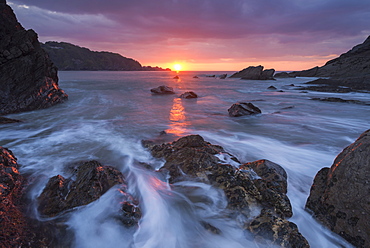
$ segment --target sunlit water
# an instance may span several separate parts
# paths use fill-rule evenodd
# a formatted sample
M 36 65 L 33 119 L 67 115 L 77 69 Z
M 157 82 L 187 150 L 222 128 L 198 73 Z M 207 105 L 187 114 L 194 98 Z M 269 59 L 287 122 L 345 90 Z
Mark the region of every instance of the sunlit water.
M 50 177 L 59 174 L 64 175 L 64 166 L 70 162 L 95 159 L 106 165 L 114 166 L 124 173 L 129 183 L 129 191 L 139 198 L 143 216 L 137 229 L 123 227 L 108 217 L 119 210 L 119 197 L 116 189 L 111 189 L 97 201 L 78 209 L 71 215 L 68 224 L 75 233 L 75 247 L 180 248 L 211 248 L 257 247 L 239 227 L 235 220 L 225 218 L 226 199 L 222 191 L 201 183 L 187 182 L 172 186 L 158 179 L 155 174 L 141 168 L 138 163 L 148 163 L 154 168 L 160 168 L 164 162 L 154 159 L 141 145 L 141 140 L 157 138 L 162 130 L 167 132 L 167 141 L 189 134 L 200 134 L 208 141 L 222 146 L 243 163 L 261 159 L 268 159 L 281 165 L 288 172 L 288 195 L 292 203 L 294 215 L 290 220 L 297 224 L 301 232 L 307 239 L 312 247 L 352 247 L 320 225 L 303 209 L 315 174 L 323 167 L 329 167 L 338 153 L 357 138 L 361 133 L 369 128 L 370 118 L 370 106 L 356 104 L 313 101 L 311 97 L 339 97 L 346 99 L 368 101 L 369 94 L 363 93 L 336 94 L 332 93 L 302 92 L 289 85 L 300 86 L 310 78 L 280 79 L 273 81 L 245 81 L 237 79 L 218 79 L 204 76 L 215 73 L 180 72 L 180 80 L 173 79 L 175 72 L 59 72 L 60 85 L 69 95 L 69 102 L 48 109 L 11 115 L 7 117 L 20 119 L 24 122 L 0 126 L 0 145 L 12 149 L 22 166 L 21 171 L 31 173 L 39 178 L 39 183 L 30 194 L 35 199 Z M 231 118 L 226 110 L 237 101 L 252 102 L 262 110 L 262 114 L 255 116 Z M 173 86 L 177 94 L 160 96 L 151 94 L 150 89 L 161 85 Z M 177 97 L 185 91 L 193 91 L 200 95 L 198 99 L 185 100 Z M 202 226 L 202 222 L 210 223 L 221 231 L 220 236 L 208 231 Z M 273 85 L 284 92 L 271 91 L 266 88 Z

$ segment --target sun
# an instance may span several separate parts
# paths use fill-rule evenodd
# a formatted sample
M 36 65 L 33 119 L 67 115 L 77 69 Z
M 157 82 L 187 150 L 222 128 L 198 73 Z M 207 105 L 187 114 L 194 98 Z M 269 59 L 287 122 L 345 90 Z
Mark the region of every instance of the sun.
M 179 71 L 183 68 L 182 67 L 180 64 L 174 64 L 173 66 L 174 70 Z

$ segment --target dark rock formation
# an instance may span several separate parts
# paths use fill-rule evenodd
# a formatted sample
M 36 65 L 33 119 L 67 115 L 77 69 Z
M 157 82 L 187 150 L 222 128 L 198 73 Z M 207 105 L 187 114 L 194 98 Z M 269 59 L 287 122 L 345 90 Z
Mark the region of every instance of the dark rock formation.
M 297 226 L 293 223 L 288 221 L 273 214 L 271 210 L 262 210 L 260 215 L 251 222 L 249 226 L 245 226 L 251 233 L 255 235 L 255 239 L 260 243 L 270 246 L 275 247 L 276 245 L 280 247 L 309 247 L 307 240 L 302 236 L 298 230 Z
M 370 173 L 370 130 L 367 130 L 353 143 L 342 151 L 336 158 L 331 168 L 324 168 L 319 171 L 315 177 L 308 200 L 307 199 L 306 207 L 311 210 L 316 218 L 331 230 L 341 236 L 356 247 L 370 247 L 370 223 L 369 219 L 370 209 L 369 195 L 370 189 L 369 177 Z
M 283 218 L 292 216 L 292 212 L 289 200 L 286 196 L 286 174 L 282 167 L 267 160 L 263 160 L 241 165 L 239 169 L 220 160 L 216 155 L 222 154 L 230 156 L 236 162 L 238 161 L 235 157 L 225 152 L 221 146 L 213 145 L 205 141 L 200 135 L 191 135 L 179 139 L 171 143 L 155 144 L 150 141 L 143 141 L 143 145 L 149 149 L 154 157 L 165 159 L 165 164 L 159 171 L 167 178 L 171 184 L 179 181 L 188 180 L 199 181 L 210 184 L 223 190 L 228 200 L 227 208 L 237 215 L 242 215 L 244 219 L 245 229 L 249 230 L 256 235 L 257 241 L 259 241 L 258 237 L 261 236 L 269 240 L 275 245 L 283 244 L 287 247 L 309 247 L 307 242 L 294 224 Z M 261 216 L 254 219 L 251 215 L 252 210 L 259 206 L 262 208 Z M 278 234 L 269 236 L 270 232 L 277 232 Z M 266 215 L 265 212 L 269 213 L 268 217 L 260 217 Z M 286 200 L 284 206 L 282 199 Z
M 272 69 L 263 70 L 264 67 L 260 65 L 258 66 L 251 66 L 231 75 L 230 78 L 239 78 L 247 80 L 272 80 L 274 75 L 275 71 L 276 70 Z
M 175 93 L 172 87 L 167 86 L 163 85 L 161 86 L 160 86 L 156 88 L 152 88 L 151 91 L 152 93 L 157 94 L 175 94 Z
M 280 73 L 275 73 L 274 76 L 274 78 L 293 78 L 297 76 L 290 74 L 287 72 L 278 72 Z
M 221 74 L 219 77 L 219 79 L 225 79 L 227 76 L 227 74 Z
M 190 92 L 186 92 L 180 95 L 180 98 L 190 99 L 199 97 L 197 95 L 197 94 L 192 91 L 188 91 Z
M 180 78 L 177 74 L 174 78 L 173 76 L 173 79 L 180 79 Z
M 232 105 L 228 110 L 229 116 L 234 117 L 238 117 L 246 115 L 250 115 L 259 114 L 261 113 L 261 110 L 257 107 L 250 103 L 239 102 Z
M 55 176 L 50 179 L 38 199 L 39 208 L 38 209 L 41 214 L 47 216 L 54 216 L 66 210 L 69 210 L 75 207 L 88 204 L 96 200 L 108 190 L 115 185 L 121 185 L 122 190 L 125 191 L 125 180 L 123 174 L 115 168 L 108 166 L 104 166 L 96 161 L 90 161 L 82 164 L 83 165 L 78 166 L 73 176 L 76 179 L 65 178 L 60 175 Z
M 311 98 L 311 100 L 325 101 L 329 102 L 333 102 L 350 103 L 366 105 L 370 105 L 370 104 L 362 101 L 356 100 L 346 100 L 341 98 L 333 97 L 328 97 L 324 98 Z
M 20 122 L 22 121 L 14 119 L 3 117 L 0 116 L 0 124 L 4 124 L 15 123 Z
M 274 86 L 270 86 L 266 89 L 272 90 L 276 90 L 277 88 Z
M 321 78 L 305 83 L 306 84 L 313 84 L 316 86 L 312 86 L 302 87 L 299 89 L 308 90 L 312 90 L 316 91 L 327 92 L 346 93 L 354 91 L 370 91 L 370 77 L 359 77 L 355 78 L 349 77 L 347 78 L 341 78 L 333 79 L 335 78 L 325 79 Z
M 25 30 L 17 20 L 11 8 L 3 1 L 0 5 L 0 100 L 0 115 L 24 111 L 46 108 L 65 101 L 68 97 L 58 86 L 57 68 L 53 64 L 44 50 L 40 46 L 36 33 L 32 30 Z

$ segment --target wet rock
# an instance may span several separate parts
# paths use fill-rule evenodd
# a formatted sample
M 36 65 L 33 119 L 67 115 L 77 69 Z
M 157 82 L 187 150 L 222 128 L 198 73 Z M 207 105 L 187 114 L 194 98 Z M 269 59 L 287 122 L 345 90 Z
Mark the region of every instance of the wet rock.
M 53 64 L 48 55 L 40 46 L 37 35 L 33 30 L 25 30 L 17 20 L 11 8 L 5 2 L 0 4 L 0 35 L 1 39 L 0 46 L 0 115 L 38 109 L 47 108 L 56 104 L 66 101 L 68 97 L 63 90 L 59 89 L 58 82 L 57 69 Z
M 299 233 L 297 227 L 292 223 L 283 218 L 292 216 L 291 206 L 289 200 L 286 196 L 287 184 L 286 177 L 286 173 L 282 167 L 274 163 L 267 160 L 262 160 L 242 165 L 238 168 L 220 159 L 220 155 L 231 156 L 232 161 L 238 163 L 236 158 L 225 152 L 221 146 L 213 145 L 205 141 L 200 135 L 191 135 L 183 137 L 174 142 L 157 145 L 151 142 L 145 141 L 142 144 L 149 149 L 154 157 L 163 158 L 166 162 L 159 171 L 172 184 L 176 182 L 192 180 L 206 183 L 223 190 L 228 201 L 227 208 L 237 216 L 240 214 L 244 216 L 246 229 L 250 230 L 257 237 L 262 237 L 275 245 L 285 245 L 282 247 L 309 247 L 307 242 L 303 236 Z M 254 211 L 259 208 L 263 210 L 260 216 L 254 219 Z M 269 233 L 273 232 L 271 236 L 266 235 L 265 232 Z
M 190 99 L 195 98 L 199 97 L 198 96 L 197 94 L 192 91 L 187 91 L 189 92 L 186 92 L 180 95 L 180 98 Z
M 346 100 L 341 98 L 333 97 L 327 97 L 325 98 L 311 98 L 311 100 L 325 101 L 330 102 L 335 102 L 348 103 L 361 104 L 365 105 L 369 105 L 370 104 L 362 101 L 356 100 Z
M 151 91 L 152 93 L 157 94 L 175 94 L 175 93 L 172 87 L 167 86 L 163 85 L 161 86 L 160 86 L 156 88 L 152 88 Z
M 22 121 L 14 119 L 3 117 L 0 116 L 0 124 L 4 124 L 15 123 L 20 122 Z
M 273 69 L 262 70 L 264 69 L 264 67 L 260 65 L 258 66 L 251 66 L 231 75 L 230 78 L 239 78 L 247 80 L 272 80 L 275 72 L 275 70 Z
M 294 78 L 297 76 L 293 75 L 292 75 L 286 72 L 280 72 L 273 75 L 275 76 L 273 77 L 278 78 Z
M 251 223 L 245 226 L 245 228 L 255 235 L 255 240 L 259 243 L 271 246 L 288 247 L 297 247 L 306 248 L 310 247 L 307 241 L 300 233 L 297 226 L 293 223 L 286 220 L 282 218 L 275 216 L 271 210 L 263 210 L 259 216 L 254 219 Z
M 370 223 L 369 219 L 370 207 L 369 197 L 370 187 L 369 179 L 370 171 L 370 130 L 367 130 L 353 143 L 342 151 L 336 158 L 331 168 L 324 168 L 319 171 L 315 177 L 308 200 L 307 199 L 306 208 L 312 211 L 316 218 L 331 230 L 341 236 L 356 247 L 370 247 Z
M 270 86 L 266 89 L 272 90 L 276 90 L 277 88 L 274 86 Z
M 193 76 L 194 79 L 195 77 L 195 79 L 200 77 L 196 76 Z
M 246 115 L 250 115 L 259 114 L 261 113 L 261 110 L 257 107 L 251 103 L 238 102 L 238 103 L 233 104 L 228 110 L 229 116 L 234 117 L 238 117 Z
M 123 174 L 115 168 L 108 166 L 104 166 L 96 161 L 90 161 L 84 163 L 76 169 L 76 171 L 74 175 L 75 179 L 65 178 L 60 175 L 55 176 L 50 179 L 38 199 L 38 209 L 41 214 L 47 216 L 54 216 L 64 211 L 69 210 L 75 207 L 88 204 L 96 200 L 108 190 L 115 185 L 122 185 L 121 187 L 125 188 L 125 180 Z
M 256 186 L 261 194 L 262 198 L 262 203 L 268 203 L 266 207 L 272 206 L 275 212 L 279 215 L 285 217 L 290 217 L 293 215 L 291 206 L 290 201 L 286 194 L 287 192 L 287 175 L 284 169 L 279 165 L 268 160 L 260 160 L 248 163 L 247 163 L 240 166 L 240 169 L 252 169 L 261 178 L 254 181 Z
M 221 74 L 219 77 L 219 79 L 225 79 L 227 76 L 227 74 Z
M 177 74 L 174 78 L 173 76 L 173 79 L 180 79 L 180 78 Z

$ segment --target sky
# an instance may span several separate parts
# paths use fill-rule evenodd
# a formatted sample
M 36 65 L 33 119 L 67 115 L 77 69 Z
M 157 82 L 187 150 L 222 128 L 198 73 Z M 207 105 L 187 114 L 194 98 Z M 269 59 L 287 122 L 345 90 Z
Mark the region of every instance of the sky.
M 370 34 L 370 0 L 364 0 L 31 0 L 7 0 L 24 28 L 34 30 L 38 33 L 40 42 L 52 41 L 67 42 L 96 51 L 111 51 L 139 61 L 142 65 L 158 66 L 172 69 L 174 64 L 181 64 L 183 70 L 198 71 L 238 71 L 249 66 L 263 65 L 266 69 L 273 68 L 278 71 L 301 70 L 323 65 L 327 61 L 349 50 L 355 45 L 362 43 Z

